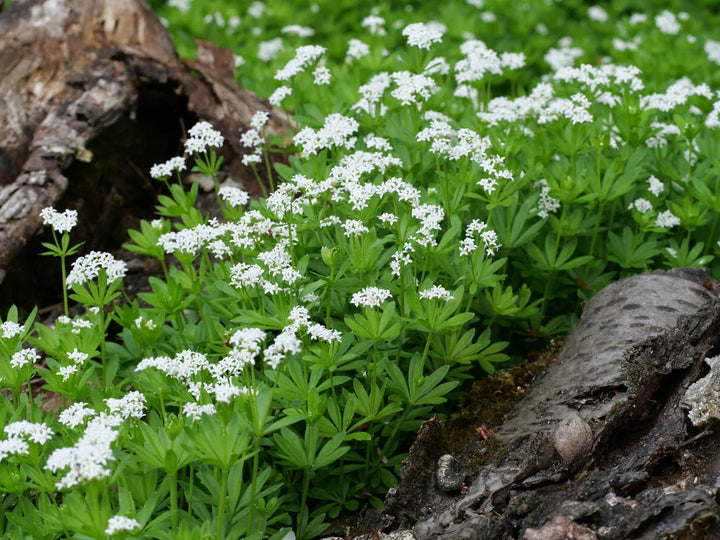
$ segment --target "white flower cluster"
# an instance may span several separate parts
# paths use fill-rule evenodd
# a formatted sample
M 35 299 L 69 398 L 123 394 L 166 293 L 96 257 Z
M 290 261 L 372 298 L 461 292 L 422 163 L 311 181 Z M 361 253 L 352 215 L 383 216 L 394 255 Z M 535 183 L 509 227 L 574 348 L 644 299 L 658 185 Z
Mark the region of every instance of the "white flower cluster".
M 452 295 L 448 290 L 443 287 L 439 285 L 435 285 L 430 288 L 423 290 L 419 292 L 419 298 L 422 299 L 429 300 L 438 299 L 446 301 L 446 302 L 455 299 Z
M 81 402 L 77 402 L 61 412 L 59 416 L 59 421 L 64 425 L 72 429 L 82 424 L 86 418 L 95 416 L 97 413 L 94 409 L 87 407 L 87 403 Z
M 100 271 L 105 269 L 108 285 L 116 280 L 125 276 L 127 271 L 127 266 L 125 262 L 114 259 L 111 254 L 104 252 L 93 251 L 88 254 L 77 259 L 72 265 L 72 269 L 66 279 L 66 287 L 71 288 L 74 283 L 83 284 L 98 277 Z
M 323 149 L 329 149 L 335 146 L 348 149 L 352 149 L 355 145 L 357 138 L 352 136 L 357 132 L 359 125 L 355 119 L 344 116 L 338 113 L 333 113 L 326 117 L 322 128 L 315 130 L 310 127 L 306 127 L 300 130 L 294 137 L 294 142 L 302 147 L 302 154 L 305 158 L 310 155 L 315 155 L 319 151 Z
M 545 179 L 541 179 L 534 183 L 534 187 L 540 187 L 541 191 L 540 196 L 536 210 L 538 215 L 542 218 L 547 218 L 550 214 L 555 212 L 560 206 L 560 201 L 549 196 L 550 188 Z
M 41 358 L 36 349 L 22 349 L 13 354 L 10 363 L 11 367 L 18 369 L 23 367 L 28 364 L 33 364 Z
M 75 445 L 57 449 L 49 456 L 45 468 L 53 473 L 68 468 L 67 474 L 56 484 L 59 489 L 69 488 L 82 482 L 107 477 L 112 473 L 107 466 L 110 461 L 114 460 L 111 445 L 119 436 L 115 428 L 131 417 L 140 419 L 144 414 L 144 396 L 138 392 L 133 392 L 120 399 L 106 399 L 106 403 L 111 409 L 110 413 L 104 412 L 91 418 L 81 437 Z M 64 416 L 63 423 L 71 427 L 79 425 L 86 416 L 91 416 L 92 412 L 84 407 L 85 404 L 77 404 L 66 410 L 73 410 Z
M 150 171 L 151 178 L 160 179 L 166 178 L 172 175 L 174 171 L 180 172 L 186 169 L 185 157 L 179 156 L 178 157 L 174 157 L 163 163 L 153 165 Z
M 477 248 L 474 238 L 475 233 L 479 234 L 488 256 L 494 256 L 500 246 L 498 242 L 496 233 L 488 228 L 486 223 L 477 220 L 473 220 L 466 229 L 466 235 L 463 241 L 460 242 L 460 256 L 467 256 L 474 252 Z
M 6 425 L 4 430 L 8 438 L 0 441 L 0 462 L 11 455 L 29 454 L 30 449 L 27 441 L 42 445 L 52 438 L 53 432 L 47 425 L 29 422 L 25 420 L 21 420 Z
M 110 445 L 117 439 L 118 432 L 112 428 L 116 425 L 112 418 L 107 416 L 101 416 L 91 419 L 79 441 L 74 446 L 56 449 L 48 458 L 45 468 L 54 473 L 60 470 L 69 469 L 68 473 L 56 484 L 59 489 L 69 488 L 82 482 L 94 479 L 100 479 L 109 476 L 111 472 L 107 466 L 114 458 Z
M 281 33 L 289 35 L 294 35 L 300 37 L 311 37 L 316 32 L 311 28 L 295 24 L 293 25 L 288 25 L 281 28 Z
M 77 220 L 78 214 L 76 210 L 66 210 L 62 213 L 57 212 L 53 207 L 47 207 L 40 211 L 40 216 L 43 220 L 43 224 L 52 226 L 55 232 L 61 233 L 64 232 L 68 232 L 77 225 Z
M 366 84 L 360 86 L 358 90 L 362 98 L 350 108 L 353 110 L 361 110 L 372 116 L 383 116 L 387 111 L 387 106 L 380 102 L 385 92 L 391 85 L 392 80 L 390 75 L 386 72 L 380 72 L 372 77 Z
M 391 77 L 396 86 L 391 92 L 391 96 L 400 101 L 402 105 L 416 104 L 419 106 L 430 98 L 433 94 L 438 92 L 440 88 L 431 77 L 421 74 L 414 74 L 408 71 L 400 71 L 392 74 Z
M 247 204 L 249 200 L 249 195 L 247 191 L 231 186 L 224 186 L 219 189 L 218 194 L 229 206 L 236 207 L 241 207 Z
M 354 59 L 356 60 L 361 58 L 370 54 L 370 49 L 369 45 L 358 39 L 353 38 L 348 41 L 348 49 L 346 55 L 346 62 L 350 62 Z
M 292 94 L 292 88 L 285 86 L 280 86 L 269 96 L 268 100 L 270 104 L 276 107 L 280 107 L 283 100 L 287 97 Z
M 695 86 L 688 77 L 683 77 L 668 87 L 665 93 L 661 94 L 652 94 L 640 97 L 640 106 L 645 109 L 657 109 L 664 112 L 668 112 L 678 106 L 685 104 L 691 96 L 696 95 L 710 99 L 715 96 L 709 86 L 705 83 Z
M 665 10 L 655 17 L 655 23 L 658 29 L 664 34 L 675 35 L 680 31 L 681 27 L 675 14 L 667 10 Z
M 680 225 L 680 219 L 676 216 L 669 210 L 667 210 L 658 214 L 655 224 L 656 227 L 671 228 Z
M 16 322 L 10 321 L 6 321 L 0 324 L 0 329 L 2 332 L 2 337 L 5 339 L 11 339 L 19 335 L 24 331 L 24 327 Z
M 386 23 L 385 19 L 377 15 L 372 14 L 362 19 L 361 25 L 363 28 L 367 28 L 370 34 L 382 36 L 386 34 L 386 31 L 384 27 Z
M 285 66 L 276 72 L 274 79 L 281 81 L 285 81 L 289 80 L 296 75 L 303 72 L 307 66 L 319 59 L 326 51 L 326 48 L 318 45 L 302 46 L 297 48 L 294 58 L 287 62 Z
M 279 37 L 266 41 L 264 41 L 259 44 L 257 57 L 264 62 L 268 62 L 278 57 L 284 48 L 283 40 Z
M 121 531 L 131 531 L 141 526 L 135 519 L 117 515 L 109 518 L 107 527 L 104 532 L 109 536 Z
M 252 148 L 252 152 L 243 156 L 242 161 L 244 165 L 249 166 L 261 162 L 262 158 L 262 147 L 265 141 L 261 133 L 262 130 L 269 120 L 269 113 L 262 111 L 257 111 L 253 116 L 250 123 L 250 129 L 243 133 L 240 140 L 244 147 Z
M 406 37 L 409 45 L 428 50 L 433 43 L 439 43 L 442 39 L 444 32 L 436 25 L 421 23 L 414 23 L 406 26 L 402 31 L 402 35 Z
M 207 147 L 212 147 L 221 148 L 224 142 L 224 139 L 220 132 L 214 129 L 211 124 L 205 121 L 201 121 L 194 125 L 188 132 L 190 136 L 185 143 L 186 152 L 193 154 L 201 153 L 206 151 Z
M 317 66 L 313 73 L 314 80 L 314 84 L 319 86 L 324 85 L 329 85 L 331 80 L 331 74 L 330 70 L 326 67 L 321 65 L 322 66 Z
M 551 48 L 544 57 L 544 59 L 550 66 L 553 71 L 556 71 L 563 67 L 572 66 L 577 58 L 583 55 L 584 51 L 577 47 L 572 47 L 572 38 L 566 37 L 559 40 L 558 47 L 560 48 Z
M 351 303 L 356 306 L 373 307 L 378 307 L 391 296 L 390 290 L 369 286 L 358 292 L 354 293 L 351 299 Z
M 639 213 L 644 214 L 653 209 L 652 203 L 647 200 L 643 198 L 638 198 L 629 205 L 629 210 L 636 209 Z

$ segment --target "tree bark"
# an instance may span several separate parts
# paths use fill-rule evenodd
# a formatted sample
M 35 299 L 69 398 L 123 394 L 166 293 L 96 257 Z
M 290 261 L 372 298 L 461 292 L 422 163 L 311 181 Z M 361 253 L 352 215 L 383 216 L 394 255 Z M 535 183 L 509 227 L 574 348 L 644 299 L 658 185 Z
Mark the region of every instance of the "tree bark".
M 444 423 L 436 418 L 425 422 L 405 462 L 399 488 L 387 496 L 385 514 L 370 524 L 385 532 L 402 529 L 420 539 L 490 539 L 520 538 L 537 540 L 615 538 L 719 538 L 720 449 L 720 360 L 711 359 L 720 353 L 720 302 L 715 281 L 702 269 L 681 269 L 631 277 L 609 285 L 588 302 L 579 324 L 556 355 L 545 360 L 546 367 L 528 385 L 529 366 L 522 366 L 476 383 L 460 412 Z M 507 400 L 509 413 L 498 415 Z
M 232 52 L 200 42 L 197 61 L 183 62 L 178 57 L 170 35 L 146 4 L 138 0 L 15 0 L 0 13 L 0 211 L 0 282 L 13 259 L 41 227 L 40 209 L 62 203 L 86 212 L 94 227 L 106 228 L 111 235 L 123 224 L 118 208 L 136 203 L 148 205 L 157 190 L 148 173 L 149 167 L 182 152 L 183 133 L 197 120 L 207 120 L 224 134 L 224 172 L 254 194 L 260 193 L 253 172 L 240 163 L 244 150 L 238 139 L 257 110 L 270 112 L 267 133 L 280 134 L 288 127 L 284 114 L 256 95 L 237 86 Z

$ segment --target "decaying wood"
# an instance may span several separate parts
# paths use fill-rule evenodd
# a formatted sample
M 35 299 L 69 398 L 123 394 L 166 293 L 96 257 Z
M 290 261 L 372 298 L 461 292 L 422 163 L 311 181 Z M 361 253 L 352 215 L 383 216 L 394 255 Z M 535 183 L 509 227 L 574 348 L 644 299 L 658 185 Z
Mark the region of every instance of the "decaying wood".
M 696 427 L 688 418 L 688 388 L 709 371 L 705 359 L 720 354 L 720 301 L 717 297 L 717 284 L 698 268 L 640 275 L 613 283 L 589 301 L 577 329 L 571 333 L 556 359 L 533 382 L 508 419 L 490 431 L 484 428 L 466 444 L 454 445 L 450 422 L 443 428 L 435 418 L 422 428 L 406 462 L 399 488 L 386 498 L 386 514 L 375 522 L 386 530 L 411 529 L 416 538 L 450 539 L 673 538 L 720 538 L 720 434 L 717 419 Z M 692 400 L 705 399 L 697 393 L 706 391 L 711 414 L 720 413 L 720 393 L 710 385 L 695 385 Z M 483 411 L 477 411 L 477 426 L 488 422 Z M 457 476 L 460 467 L 465 484 L 447 482 Z M 453 474 L 447 479 L 432 476 Z M 447 485 L 457 489 L 448 494 Z
M 85 187 L 90 191 L 115 182 L 115 191 L 122 192 L 107 159 L 115 161 L 111 165 L 127 167 L 126 160 L 134 166 L 139 190 L 150 185 L 147 172 L 133 162 L 134 155 L 159 144 L 161 126 L 151 125 L 155 118 L 141 111 L 173 106 L 181 117 L 165 127 L 166 135 L 177 129 L 180 140 L 185 125 L 177 125 L 181 121 L 207 120 L 227 138 L 223 149 L 226 173 L 254 193 L 259 192 L 252 171 L 241 164 L 241 157 L 246 151 L 238 140 L 257 110 L 270 112 L 269 134 L 283 133 L 286 127 L 285 116 L 262 99 L 236 85 L 232 53 L 201 42 L 196 62 L 180 62 L 169 34 L 149 8 L 139 0 L 15 0 L 0 13 L 0 278 L 15 255 L 40 228 L 39 212 L 43 207 L 56 205 L 73 181 L 65 171 L 79 163 L 105 162 L 103 184 Z M 105 148 L 118 141 L 117 125 L 132 131 L 137 139 L 124 142 L 126 151 L 110 156 L 93 155 L 92 147 Z M 174 155 L 155 156 L 157 163 Z M 182 151 L 176 139 L 174 149 Z

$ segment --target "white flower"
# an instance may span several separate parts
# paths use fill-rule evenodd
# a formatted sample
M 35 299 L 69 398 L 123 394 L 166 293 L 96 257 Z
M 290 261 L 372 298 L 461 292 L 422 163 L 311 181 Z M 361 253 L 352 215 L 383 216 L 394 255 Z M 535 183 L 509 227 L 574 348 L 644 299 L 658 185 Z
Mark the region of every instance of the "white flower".
M 43 223 L 46 225 L 51 225 L 57 233 L 68 232 L 77 224 L 77 218 L 78 214 L 76 210 L 66 210 L 62 213 L 59 213 L 51 207 L 47 207 L 40 211 L 40 217 L 43 218 Z
M 642 214 L 644 214 L 652 209 L 652 203 L 643 198 L 639 198 L 630 204 L 630 209 L 634 208 Z
M 341 342 L 341 334 L 338 330 L 329 329 L 322 325 L 313 323 L 307 326 L 307 332 L 311 339 L 316 340 L 320 339 L 329 343 L 334 341 Z
M 555 212 L 560 206 L 560 201 L 549 196 L 550 188 L 545 179 L 542 179 L 535 182 L 534 186 L 541 188 L 540 196 L 536 210 L 538 214 L 541 218 L 547 218 L 550 214 Z
M 369 231 L 368 227 L 365 226 L 362 221 L 358 220 L 352 220 L 348 219 L 341 225 L 345 230 L 345 236 L 348 237 L 355 236 L 359 236 Z
M 394 214 L 390 213 L 384 213 L 380 215 L 379 214 L 378 219 L 381 221 L 389 225 L 392 225 L 398 221 L 398 216 Z
M 680 25 L 675 15 L 671 12 L 667 10 L 665 10 L 655 17 L 655 22 L 658 29 L 663 33 L 672 35 L 677 34 L 680 30 Z
M 352 304 L 356 306 L 375 307 L 379 306 L 386 300 L 392 296 L 389 290 L 376 287 L 367 287 L 353 294 L 351 301 Z
M 24 437 L 30 441 L 42 445 L 52 438 L 53 432 L 46 424 L 34 423 L 24 420 L 20 420 L 6 425 L 4 429 L 9 438 L 14 438 L 18 439 Z
M 229 206 L 236 207 L 244 206 L 248 202 L 249 198 L 248 192 L 236 187 L 224 186 L 219 189 L 218 194 Z
M 6 321 L 0 325 L 0 330 L 2 330 L 2 337 L 6 339 L 10 339 L 16 336 L 21 334 L 24 330 L 23 326 L 17 323 L 10 321 Z
M 97 414 L 95 410 L 90 408 L 86 407 L 87 404 L 83 402 L 77 402 L 60 413 L 59 420 L 62 424 L 72 429 L 83 423 L 85 418 L 94 416 Z
M 297 47 L 294 59 L 293 57 L 288 63 L 276 73 L 274 78 L 281 81 L 285 81 L 304 71 L 308 64 L 312 63 L 325 53 L 326 49 L 324 47 L 315 45 Z
M 262 111 L 256 111 L 253 116 L 250 123 L 251 128 L 258 130 L 262 129 L 268 121 L 270 116 L 268 112 Z M 249 146 L 248 144 L 244 146 Z
M 680 221 L 678 217 L 673 214 L 669 209 L 657 215 L 655 226 L 658 227 L 670 228 L 674 226 L 680 225 Z
M 12 356 L 10 363 L 11 367 L 16 368 L 21 368 L 29 363 L 33 363 L 37 361 L 40 357 L 36 349 L 22 349 L 22 350 L 15 352 Z
M 257 57 L 264 62 L 268 62 L 276 58 L 284 48 L 283 39 L 278 37 L 271 40 L 262 42 L 259 45 Z
M 295 35 L 301 37 L 309 37 L 315 34 L 313 29 L 308 27 L 304 27 L 300 25 L 295 24 L 293 25 L 287 25 L 281 29 L 281 33 L 291 35 Z
M 375 15 L 369 15 L 362 20 L 361 25 L 364 28 L 368 28 L 371 34 L 380 35 L 385 35 L 385 31 L 384 27 L 385 23 L 385 19 L 379 16 Z
M 105 400 L 111 414 L 116 415 L 124 419 L 132 417 L 138 419 L 142 418 L 145 413 L 145 397 L 141 392 L 133 391 L 118 399 L 114 398 L 109 398 Z
M 204 121 L 200 121 L 187 131 L 190 136 L 185 143 L 186 151 L 191 154 L 205 152 L 207 147 L 221 147 L 224 142 L 224 138 L 219 131 L 215 130 L 210 123 Z
M 301 350 L 301 342 L 297 337 L 291 327 L 285 329 L 278 335 L 270 346 L 264 351 L 264 360 L 271 369 L 276 369 L 284 358 L 289 354 L 298 354 Z
M 606 22 L 608 19 L 608 15 L 606 11 L 602 7 L 598 6 L 593 6 L 588 9 L 588 17 L 592 20 L 599 22 Z
M 664 184 L 658 179 L 654 176 L 651 176 L 648 180 L 649 186 L 649 190 L 653 195 L 657 196 L 664 191 Z
M 62 381 L 67 381 L 73 374 L 77 373 L 78 369 L 78 365 L 74 364 L 73 365 L 65 366 L 58 368 L 57 374 L 62 377 Z
M 300 130 L 293 138 L 294 142 L 302 147 L 302 152 L 303 156 L 313 155 L 323 149 L 329 149 L 335 146 L 342 147 L 348 149 L 353 148 L 356 142 L 356 138 L 351 136 L 359 129 L 359 123 L 355 119 L 344 116 L 338 113 L 333 113 L 326 117 L 322 128 L 315 130 L 308 126 Z
M 29 444 L 23 439 L 12 437 L 5 440 L 0 440 L 0 462 L 10 455 L 23 454 L 29 454 Z
M 403 36 L 407 37 L 409 45 L 417 47 L 421 49 L 429 49 L 432 44 L 440 42 L 443 36 L 443 32 L 438 27 L 429 25 L 424 23 L 413 23 L 405 27 L 402 32 Z
M 331 78 L 331 73 L 329 69 L 324 66 L 318 66 L 313 72 L 314 84 L 319 85 L 326 85 L 330 84 Z
M 100 271 L 105 269 L 108 285 L 116 280 L 125 276 L 127 271 L 127 266 L 125 262 L 114 259 L 111 254 L 104 252 L 93 251 L 88 254 L 77 259 L 72 265 L 72 269 L 66 279 L 66 287 L 71 288 L 73 283 L 83 284 L 98 277 Z
M 134 519 L 118 515 L 109 518 L 107 527 L 104 534 L 112 535 L 119 531 L 131 531 L 136 528 L 140 528 L 140 524 Z
M 288 96 L 292 94 L 292 88 L 285 86 L 281 86 L 274 91 L 268 99 L 271 105 L 278 107 L 280 107 L 283 100 Z
M 369 46 L 365 43 L 358 39 L 353 38 L 349 40 L 348 45 L 348 50 L 346 54 L 346 60 L 349 61 L 352 59 L 359 59 L 369 54 L 370 50 Z
M 185 157 L 179 156 L 170 159 L 162 164 L 156 164 L 151 168 L 150 173 L 151 177 L 157 179 L 166 178 L 176 171 L 180 172 L 186 169 Z
M 202 415 L 212 415 L 216 413 L 216 409 L 214 404 L 199 405 L 198 403 L 192 402 L 186 402 L 183 407 L 183 412 L 186 417 L 190 418 L 194 421 L 200 420 Z
M 454 299 L 454 298 L 448 290 L 443 287 L 439 285 L 435 285 L 430 288 L 419 292 L 419 299 L 426 299 L 430 300 L 435 299 L 439 299 L 447 301 Z

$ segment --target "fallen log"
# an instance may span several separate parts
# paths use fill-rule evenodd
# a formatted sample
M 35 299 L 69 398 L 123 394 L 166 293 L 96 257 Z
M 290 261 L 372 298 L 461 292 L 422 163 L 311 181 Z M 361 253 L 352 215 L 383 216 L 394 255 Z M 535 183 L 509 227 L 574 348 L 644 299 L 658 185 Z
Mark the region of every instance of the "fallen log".
M 379 531 L 403 530 L 420 539 L 484 539 L 702 538 L 720 537 L 719 509 L 720 445 L 720 358 L 720 308 L 716 283 L 701 269 L 681 269 L 632 277 L 610 284 L 588 302 L 580 322 L 557 354 L 526 389 L 527 367 L 521 367 L 477 384 L 460 414 L 444 423 L 436 418 L 425 422 L 405 462 L 399 488 L 387 496 L 385 513 L 371 524 Z M 507 391 L 513 396 L 523 395 L 503 421 L 493 423 L 493 403 L 502 402 Z M 457 431 L 470 427 L 470 435 L 463 436 Z
M 170 35 L 147 5 L 139 0 L 15 0 L 0 13 L 0 207 L 0 283 L 4 278 L 11 262 L 41 228 L 40 209 L 49 206 L 78 209 L 81 222 L 72 239 L 86 241 L 88 249 L 118 247 L 126 238 L 126 227 L 136 225 L 139 217 L 151 217 L 155 196 L 160 186 L 149 178 L 149 167 L 181 153 L 185 131 L 200 119 L 208 121 L 225 136 L 223 172 L 255 195 L 260 191 L 253 172 L 240 162 L 245 150 L 238 139 L 257 110 L 270 113 L 267 134 L 282 134 L 287 128 L 286 116 L 256 95 L 236 85 L 233 52 L 200 42 L 196 61 L 180 61 Z

